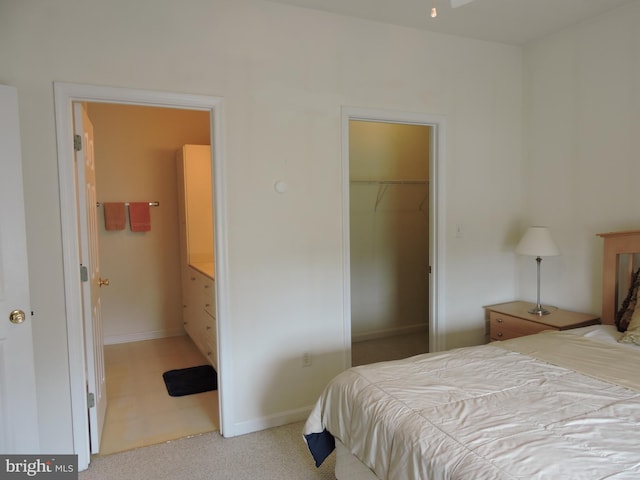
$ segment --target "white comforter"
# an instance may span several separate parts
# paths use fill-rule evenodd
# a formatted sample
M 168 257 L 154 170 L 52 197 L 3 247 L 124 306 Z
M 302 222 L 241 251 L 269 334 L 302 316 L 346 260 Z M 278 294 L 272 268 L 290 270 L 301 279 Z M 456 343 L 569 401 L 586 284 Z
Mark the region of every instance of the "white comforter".
M 337 438 L 381 479 L 469 479 L 640 479 L 640 351 L 609 345 L 563 332 L 546 332 L 541 334 L 493 344 L 413 357 L 408 359 L 352 368 L 337 376 L 328 386 L 313 410 L 305 426 L 305 434 L 327 430 Z

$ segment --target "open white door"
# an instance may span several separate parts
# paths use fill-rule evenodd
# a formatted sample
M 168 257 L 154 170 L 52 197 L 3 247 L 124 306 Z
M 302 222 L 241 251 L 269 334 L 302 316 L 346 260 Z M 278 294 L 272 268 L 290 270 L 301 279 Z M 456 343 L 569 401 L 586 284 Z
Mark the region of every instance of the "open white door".
M 39 446 L 35 377 L 27 262 L 23 185 L 18 115 L 17 89 L 0 84 L 0 454 L 39 454 Z
M 80 243 L 80 254 L 82 285 L 82 294 L 87 374 L 88 413 L 90 434 L 91 453 L 98 453 L 107 405 L 105 378 L 103 332 L 101 309 L 100 288 L 104 285 L 108 285 L 108 280 L 100 277 L 98 241 L 97 202 L 95 179 L 95 172 L 93 127 L 82 104 L 74 102 L 74 114 L 75 156 L 78 186 L 78 200 Z

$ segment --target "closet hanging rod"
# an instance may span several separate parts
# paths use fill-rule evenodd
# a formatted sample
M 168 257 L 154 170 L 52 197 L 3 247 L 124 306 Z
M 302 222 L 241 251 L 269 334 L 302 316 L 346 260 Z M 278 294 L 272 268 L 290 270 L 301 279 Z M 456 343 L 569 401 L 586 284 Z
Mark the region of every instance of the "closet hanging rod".
M 153 207 L 158 206 L 160 205 L 158 201 L 154 201 L 156 202 L 148 202 L 148 205 Z M 97 202 L 96 205 L 97 207 L 101 207 L 106 202 Z M 130 204 L 130 202 L 125 202 L 124 205 L 128 207 Z
M 411 185 L 425 185 L 429 184 L 429 180 L 351 180 L 350 183 L 359 184 L 368 184 L 391 185 L 402 185 L 406 184 Z

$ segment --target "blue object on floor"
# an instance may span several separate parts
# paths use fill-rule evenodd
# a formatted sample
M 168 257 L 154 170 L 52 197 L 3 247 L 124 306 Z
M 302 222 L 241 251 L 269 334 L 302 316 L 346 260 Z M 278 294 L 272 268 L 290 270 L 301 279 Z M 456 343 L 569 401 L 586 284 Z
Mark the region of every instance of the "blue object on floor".
M 201 366 L 192 367 L 181 369 L 171 370 L 163 373 L 163 378 L 169 395 L 175 397 L 188 395 L 212 391 L 217 389 L 217 374 L 211 365 L 203 365 Z

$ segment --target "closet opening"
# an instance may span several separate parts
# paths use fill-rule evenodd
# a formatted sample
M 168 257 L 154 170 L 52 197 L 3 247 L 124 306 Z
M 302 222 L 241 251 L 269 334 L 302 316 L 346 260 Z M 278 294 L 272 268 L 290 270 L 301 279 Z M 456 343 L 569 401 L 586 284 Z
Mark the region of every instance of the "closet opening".
M 356 120 L 349 120 L 349 139 L 350 227 L 352 366 L 402 358 L 428 352 L 429 268 L 429 163 L 431 126 Z
M 395 112 L 344 107 L 342 116 L 343 148 L 343 215 L 345 255 L 345 311 L 346 365 L 358 365 L 401 358 L 442 349 L 442 303 L 439 298 L 443 291 L 444 274 L 442 216 L 438 214 L 444 207 L 444 198 L 438 184 L 443 183 L 444 170 L 438 166 L 444 156 L 445 121 L 442 117 L 410 112 Z

